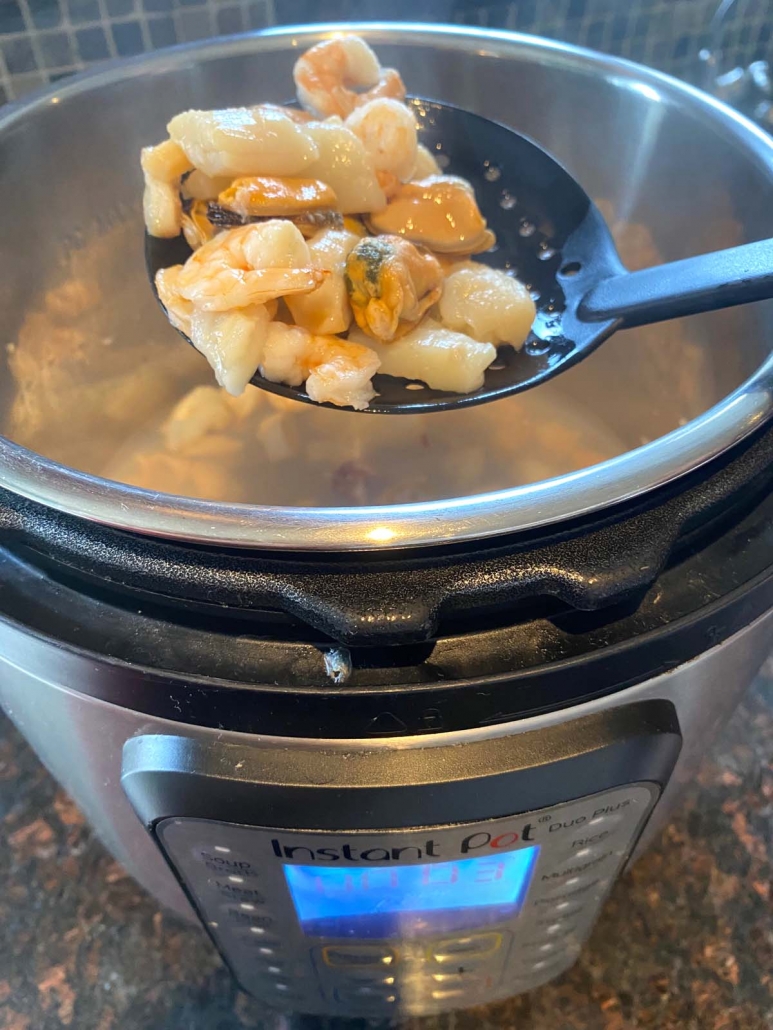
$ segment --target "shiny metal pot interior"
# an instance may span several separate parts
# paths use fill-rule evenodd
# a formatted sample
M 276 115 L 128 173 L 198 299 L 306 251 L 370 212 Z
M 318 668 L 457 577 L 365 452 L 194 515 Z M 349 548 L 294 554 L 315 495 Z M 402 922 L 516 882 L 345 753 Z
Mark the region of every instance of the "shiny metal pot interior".
M 139 147 L 162 138 L 167 120 L 181 109 L 287 100 L 293 58 L 325 32 L 312 28 L 206 43 L 137 59 L 73 81 L 0 115 L 0 182 L 4 197 L 0 293 L 8 366 L 1 402 L 0 484 L 30 498 L 112 526 L 175 538 L 255 547 L 351 549 L 409 545 L 491 536 L 589 512 L 674 479 L 739 441 L 771 413 L 769 353 L 773 336 L 770 303 L 708 315 L 650 329 L 621 333 L 584 364 L 531 394 L 460 412 L 423 416 L 419 422 L 306 409 L 295 429 L 295 445 L 272 439 L 269 409 L 251 427 L 237 476 L 222 481 L 228 457 L 199 455 L 194 471 L 209 459 L 210 474 L 177 481 L 173 461 L 159 467 L 144 491 L 99 476 L 143 482 L 135 461 L 164 415 L 190 387 L 209 380 L 203 360 L 182 346 L 157 309 L 144 275 L 138 160 Z M 729 110 L 683 85 L 641 68 L 579 50 L 506 34 L 401 26 L 362 29 L 386 62 L 400 67 L 411 92 L 457 104 L 513 125 L 550 149 L 606 209 L 627 262 L 634 267 L 773 235 L 773 141 Z

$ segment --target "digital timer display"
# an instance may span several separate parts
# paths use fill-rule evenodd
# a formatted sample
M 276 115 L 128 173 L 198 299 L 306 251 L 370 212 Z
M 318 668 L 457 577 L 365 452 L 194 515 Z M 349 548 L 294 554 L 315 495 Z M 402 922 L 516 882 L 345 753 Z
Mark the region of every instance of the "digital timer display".
M 321 937 L 384 938 L 450 931 L 502 921 L 513 917 L 522 907 L 540 850 L 538 845 L 499 855 L 420 865 L 359 867 L 355 868 L 284 865 L 284 871 L 289 890 L 304 934 Z

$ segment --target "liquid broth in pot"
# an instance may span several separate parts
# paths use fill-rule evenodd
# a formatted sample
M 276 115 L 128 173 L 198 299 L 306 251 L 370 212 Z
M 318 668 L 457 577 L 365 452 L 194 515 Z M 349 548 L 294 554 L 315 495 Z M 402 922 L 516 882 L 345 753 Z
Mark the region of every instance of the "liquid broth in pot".
M 14 391 L 3 429 L 12 439 L 48 457 L 79 470 L 151 490 L 209 500 L 292 506 L 346 506 L 424 501 L 481 493 L 544 480 L 610 459 L 650 439 L 640 426 L 624 426 L 589 387 L 603 371 L 603 351 L 559 380 L 522 395 L 460 411 L 412 416 L 372 416 L 299 404 L 249 387 L 246 396 L 235 403 L 214 387 L 204 358 L 183 344 L 157 308 L 137 254 L 138 226 L 135 217 L 118 218 L 60 261 L 58 281 L 34 297 L 15 339 L 7 344 Z M 702 352 L 681 323 L 625 334 L 627 345 L 657 332 L 657 361 L 652 382 L 638 385 L 652 394 L 651 435 L 670 429 L 701 410 Z M 646 227 L 618 226 L 618 243 L 631 268 L 662 261 Z M 675 418 L 673 406 L 658 418 L 658 389 L 680 391 L 681 418 Z M 679 355 L 666 384 L 661 375 L 669 355 Z M 181 408 L 179 403 L 198 387 L 198 392 Z

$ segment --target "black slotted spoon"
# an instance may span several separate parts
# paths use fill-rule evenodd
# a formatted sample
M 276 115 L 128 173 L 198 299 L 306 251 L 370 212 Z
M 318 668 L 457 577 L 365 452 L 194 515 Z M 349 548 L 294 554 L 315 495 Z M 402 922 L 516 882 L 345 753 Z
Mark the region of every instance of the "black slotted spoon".
M 494 249 L 474 259 L 510 272 L 530 287 L 538 312 L 528 340 L 520 350 L 503 345 L 494 364 L 487 370 L 483 387 L 470 395 L 434 390 L 410 380 L 377 374 L 373 382 L 378 393 L 364 413 L 399 414 L 446 410 L 492 401 L 537 386 L 582 360 L 619 329 L 645 325 L 773 297 L 773 240 L 765 240 L 632 273 L 623 265 L 603 216 L 574 178 L 542 148 L 510 128 L 458 108 L 420 99 L 411 99 L 421 142 L 448 164 L 446 172 L 466 178 L 473 185 L 480 209 L 498 238 Z M 159 269 L 184 262 L 191 252 L 182 236 L 169 240 L 146 236 L 145 259 L 152 284 Z M 255 373 L 253 385 L 302 402 L 314 403 L 301 388 L 272 382 Z

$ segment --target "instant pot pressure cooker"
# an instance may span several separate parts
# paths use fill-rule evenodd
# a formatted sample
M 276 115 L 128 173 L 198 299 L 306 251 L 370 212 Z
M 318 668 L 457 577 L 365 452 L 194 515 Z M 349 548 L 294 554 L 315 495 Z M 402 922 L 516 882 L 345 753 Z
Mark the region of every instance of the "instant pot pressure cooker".
M 0 118 L 0 181 L 4 195 L 0 293 L 7 346 L 0 448 L 0 695 L 4 708 L 83 810 L 115 857 L 164 905 L 202 924 L 242 987 L 270 1005 L 305 1013 L 383 1017 L 436 1012 L 504 998 L 552 979 L 573 964 L 618 877 L 670 816 L 714 732 L 726 720 L 769 651 L 773 634 L 773 443 L 769 304 L 702 316 L 676 324 L 620 334 L 584 364 L 532 394 L 458 413 L 392 417 L 311 411 L 298 453 L 276 466 L 255 436 L 248 476 L 261 503 L 178 496 L 109 479 L 110 455 L 190 386 L 175 378 L 186 359 L 203 384 L 208 371 L 167 326 L 144 279 L 138 154 L 180 109 L 284 100 L 293 59 L 326 31 L 298 29 L 186 47 L 101 70 L 6 111 Z M 773 143 L 749 123 L 704 95 L 643 68 L 574 49 L 505 34 L 400 26 L 361 29 L 416 94 L 448 101 L 513 125 L 550 149 L 606 209 L 629 262 L 664 261 L 773 234 Z M 334 503 L 305 496 L 358 434 L 361 463 L 393 478 L 385 493 Z M 577 457 L 555 464 L 570 431 L 562 421 L 581 407 L 588 430 L 573 428 Z M 609 442 L 583 452 L 594 432 Z

